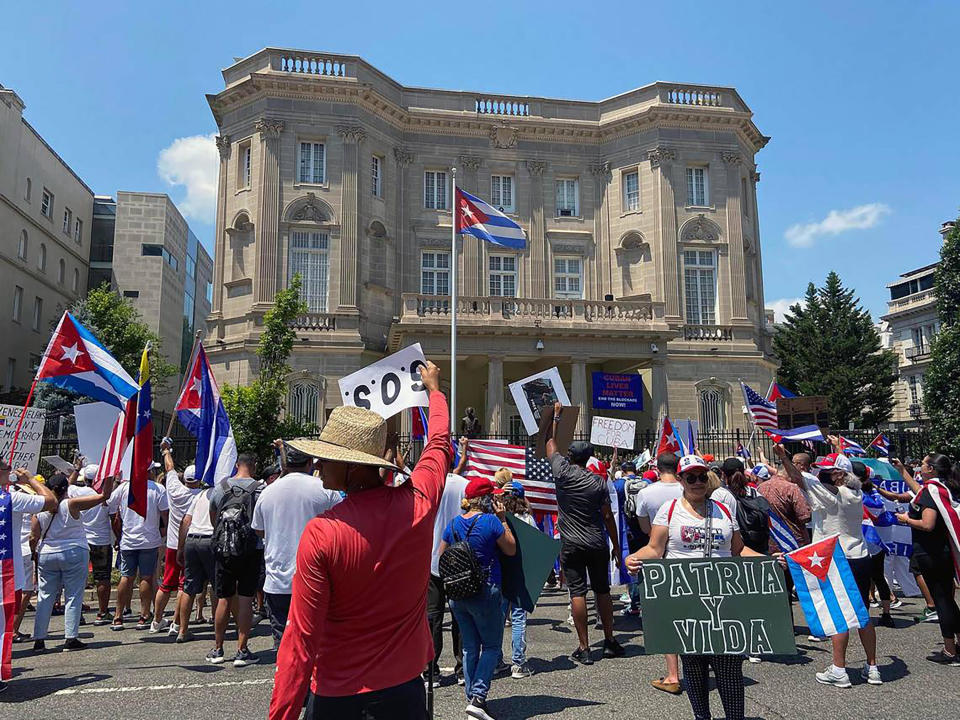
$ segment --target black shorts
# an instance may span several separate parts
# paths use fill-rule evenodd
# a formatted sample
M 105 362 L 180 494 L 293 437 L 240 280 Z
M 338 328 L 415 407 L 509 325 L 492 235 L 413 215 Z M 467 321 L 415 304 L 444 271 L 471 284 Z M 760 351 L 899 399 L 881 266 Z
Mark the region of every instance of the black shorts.
M 212 537 L 201 537 L 188 535 L 184 547 L 184 584 L 183 589 L 186 594 L 194 596 L 201 594 L 207 583 L 215 583 L 215 562 Z
M 113 566 L 113 547 L 110 545 L 89 545 L 89 555 L 92 568 L 92 575 L 95 583 L 107 583 L 111 582 L 111 574 Z
M 586 597 L 588 588 L 587 581 L 589 575 L 589 587 L 597 594 L 609 594 L 610 590 L 609 569 L 610 553 L 607 548 L 593 549 L 588 549 L 573 547 L 562 547 L 560 557 L 560 562 L 571 597 Z
M 246 597 L 254 597 L 257 592 L 263 554 L 263 550 L 258 550 L 247 558 L 231 561 L 227 563 L 218 558 L 216 559 L 215 578 L 215 592 L 218 598 L 229 598 L 235 595 L 240 595 Z
M 873 562 L 869 555 L 861 558 L 848 559 L 849 565 L 864 604 L 869 608 L 870 599 L 869 594 L 870 587 L 872 580 L 872 574 Z

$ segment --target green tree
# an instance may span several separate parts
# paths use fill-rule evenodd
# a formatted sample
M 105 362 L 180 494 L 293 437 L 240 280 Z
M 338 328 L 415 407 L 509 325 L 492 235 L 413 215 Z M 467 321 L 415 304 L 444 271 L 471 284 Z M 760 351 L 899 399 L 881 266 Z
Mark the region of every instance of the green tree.
M 781 363 L 777 377 L 782 383 L 806 396 L 823 395 L 829 398 L 832 427 L 845 429 L 852 420 L 865 427 L 874 427 L 891 417 L 893 403 L 893 388 L 897 375 L 897 363 L 895 353 L 882 349 L 879 334 L 868 312 L 863 309 L 853 291 L 845 288 L 837 272 L 830 272 L 823 287 L 817 288 L 810 282 L 803 302 L 791 307 L 783 325 L 779 327 L 773 341 L 774 351 Z
M 300 298 L 301 278 L 295 275 L 288 288 L 276 293 L 273 306 L 264 316 L 263 330 L 258 345 L 259 372 L 257 378 L 245 386 L 224 385 L 222 395 L 239 451 L 257 453 L 262 461 L 266 461 L 272 452 L 271 443 L 277 437 L 295 437 L 316 432 L 316 427 L 283 414 L 287 390 L 288 360 L 297 336 L 291 325 L 298 316 L 308 311 L 306 303 Z
M 941 328 L 932 343 L 931 360 L 923 379 L 923 403 L 926 413 L 931 421 L 931 431 L 934 448 L 955 458 L 960 456 L 960 218 L 946 235 L 941 250 L 941 261 L 936 271 L 934 289 Z

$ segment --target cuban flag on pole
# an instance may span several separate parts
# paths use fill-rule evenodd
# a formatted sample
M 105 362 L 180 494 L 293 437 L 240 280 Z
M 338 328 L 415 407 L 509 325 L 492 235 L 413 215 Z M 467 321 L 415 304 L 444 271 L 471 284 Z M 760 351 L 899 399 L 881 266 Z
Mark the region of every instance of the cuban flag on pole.
M 799 544 L 795 537 L 783 519 L 775 512 L 775 511 L 769 510 L 768 523 L 771 537 L 779 548 L 781 552 L 787 553 L 799 549 Z
M 47 346 L 37 371 L 36 381 L 49 383 L 85 396 L 114 405 L 122 410 L 129 398 L 138 392 L 139 386 L 96 338 L 69 313 L 65 311 Z
M 817 637 L 826 637 L 842 633 L 854 628 L 867 628 L 870 619 L 868 610 L 863 601 L 848 562 L 838 541 L 839 536 L 835 535 L 784 555 L 794 581 L 796 591 L 811 634 Z
M 889 456 L 890 444 L 889 438 L 885 434 L 881 433 L 867 446 L 874 449 L 883 456 Z
M 202 344 L 198 342 L 198 347 L 188 371 L 175 409 L 179 420 L 197 440 L 196 460 L 196 477 L 208 486 L 213 486 L 216 481 L 232 477 L 238 453 L 230 422 Z
M 464 191 L 457 187 L 455 199 L 455 233 L 460 234 L 469 234 L 482 240 L 504 247 L 520 250 L 526 248 L 526 235 L 520 225 L 495 208 L 479 198 Z
M 779 443 L 785 440 L 792 441 L 825 441 L 819 427 L 815 425 L 810 425 L 791 429 L 779 429 L 769 430 L 764 428 L 764 431 L 774 442 Z
M 844 454 L 848 456 L 865 456 L 866 454 L 865 450 L 857 443 L 842 436 L 840 436 L 841 449 Z
M 796 394 L 788 390 L 774 381 L 771 386 L 768 393 L 767 400 L 775 403 L 780 398 L 791 398 L 796 397 Z

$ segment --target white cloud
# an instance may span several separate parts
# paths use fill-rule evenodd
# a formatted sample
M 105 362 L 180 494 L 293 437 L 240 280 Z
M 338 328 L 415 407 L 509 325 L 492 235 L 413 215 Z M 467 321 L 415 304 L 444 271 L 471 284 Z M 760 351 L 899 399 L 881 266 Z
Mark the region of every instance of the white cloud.
M 219 158 L 215 142 L 215 134 L 184 137 L 176 139 L 159 153 L 157 161 L 158 175 L 171 186 L 184 186 L 186 195 L 175 203 L 186 218 L 213 225 L 215 221 Z
M 792 225 L 785 231 L 785 238 L 792 247 L 811 247 L 817 238 L 824 236 L 832 236 L 851 230 L 868 229 L 877 225 L 885 215 L 889 214 L 891 210 L 888 206 L 882 203 L 872 203 L 843 210 L 831 210 L 823 220 L 816 222 Z
M 774 310 L 775 319 L 775 323 L 783 323 L 786 315 L 789 311 L 790 307 L 798 303 L 803 304 L 803 298 L 784 298 L 771 301 L 765 303 L 767 308 Z

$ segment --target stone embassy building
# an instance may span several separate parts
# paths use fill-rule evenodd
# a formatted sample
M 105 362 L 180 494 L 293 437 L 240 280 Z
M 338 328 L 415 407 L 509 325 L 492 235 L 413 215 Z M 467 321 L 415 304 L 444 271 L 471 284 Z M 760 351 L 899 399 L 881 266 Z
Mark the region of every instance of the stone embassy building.
M 527 230 L 528 248 L 516 253 L 464 236 L 459 254 L 458 417 L 466 406 L 475 406 L 487 432 L 518 435 L 522 426 L 505 385 L 541 369 L 558 366 L 573 403 L 581 407 L 579 429 L 590 430 L 591 371 L 642 373 L 648 391 L 637 428 L 653 427 L 660 412 L 699 419 L 702 429 L 744 427 L 738 379 L 765 390 L 775 370 L 764 308 L 754 155 L 769 141 L 752 122 L 752 113 L 733 88 L 655 83 L 596 103 L 404 87 L 356 56 L 266 48 L 223 70 L 225 89 L 207 97 L 219 129 L 220 160 L 213 295 L 206 347 L 219 382 L 244 383 L 256 374 L 256 346 L 264 313 L 295 272 L 303 276 L 303 296 L 311 310 L 295 324 L 299 340 L 292 356 L 288 411 L 321 423 L 340 400 L 337 379 L 389 353 L 417 341 L 449 378 L 449 316 L 451 167 L 457 167 L 457 185 L 499 206 Z

